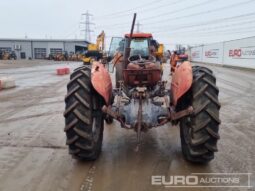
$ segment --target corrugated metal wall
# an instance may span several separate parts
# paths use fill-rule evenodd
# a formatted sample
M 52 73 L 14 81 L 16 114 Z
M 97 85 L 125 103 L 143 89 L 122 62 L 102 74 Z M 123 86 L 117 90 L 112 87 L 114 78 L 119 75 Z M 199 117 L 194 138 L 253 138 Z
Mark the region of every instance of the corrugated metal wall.
M 255 37 L 249 37 L 251 38 L 247 38 L 219 43 L 209 44 L 196 47 L 192 47 L 190 51 L 190 55 L 191 61 L 218 64 L 230 66 L 234 66 L 247 68 L 251 68 L 255 69 Z
M 18 41 L 12 40 L 14 41 L 0 41 L 0 48 L 2 47 L 6 47 L 11 48 L 11 51 L 15 51 L 16 54 L 18 59 L 20 58 L 20 54 L 21 52 L 25 52 L 27 58 L 32 56 L 31 49 L 31 42 L 29 41 Z M 15 50 L 15 45 L 19 45 L 21 46 L 21 50 Z
M 46 55 L 47 57 L 50 53 L 50 51 L 53 47 L 53 49 L 60 49 L 64 51 L 71 52 L 75 52 L 75 48 L 76 46 L 87 47 L 87 45 L 88 43 L 84 41 L 64 41 L 48 40 L 50 41 L 44 40 L 1 40 L 0 38 L 0 48 L 7 48 L 11 50 L 16 52 L 17 58 L 20 59 L 20 57 L 21 53 L 25 53 L 26 59 L 30 58 L 28 57 L 35 58 L 35 50 L 42 49 L 46 49 Z M 15 50 L 15 46 L 19 45 L 21 49 L 17 50 L 18 49 Z

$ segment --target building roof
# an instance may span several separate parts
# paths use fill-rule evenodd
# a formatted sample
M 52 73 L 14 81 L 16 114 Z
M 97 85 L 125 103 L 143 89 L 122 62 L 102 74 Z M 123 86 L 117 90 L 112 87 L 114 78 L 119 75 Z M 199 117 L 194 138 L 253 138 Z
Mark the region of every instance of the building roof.
M 89 44 L 91 43 L 83 39 L 34 39 L 18 38 L 0 38 L 0 41 L 31 41 L 46 42 L 84 42 L 88 44 Z

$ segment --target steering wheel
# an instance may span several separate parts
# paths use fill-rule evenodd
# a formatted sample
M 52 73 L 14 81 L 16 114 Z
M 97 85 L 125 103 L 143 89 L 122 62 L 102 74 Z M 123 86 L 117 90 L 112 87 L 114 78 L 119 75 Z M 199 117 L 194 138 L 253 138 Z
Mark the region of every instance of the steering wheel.
M 128 60 L 129 62 L 142 63 L 146 60 L 142 58 L 140 54 L 136 54 L 138 55 L 133 55 L 128 58 Z
M 134 64 L 139 64 L 143 65 L 147 63 L 148 62 L 156 62 L 156 57 L 155 57 L 151 55 L 149 56 L 149 60 L 147 60 L 143 58 L 142 57 L 139 53 L 138 55 L 133 55 L 128 58 L 128 61 L 131 62 L 136 63 Z

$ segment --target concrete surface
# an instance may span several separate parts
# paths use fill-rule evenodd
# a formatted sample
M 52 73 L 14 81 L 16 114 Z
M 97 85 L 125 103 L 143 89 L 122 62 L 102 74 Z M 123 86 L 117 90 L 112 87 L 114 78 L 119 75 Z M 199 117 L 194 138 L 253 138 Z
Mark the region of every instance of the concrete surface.
M 0 91 L 0 191 L 76 191 L 80 190 L 107 191 L 117 190 L 126 191 L 138 191 L 171 190 L 162 186 L 151 186 L 151 175 L 190 175 L 190 173 L 252 173 L 250 185 L 255 186 L 254 172 L 255 168 L 255 87 L 255 73 L 253 72 L 210 66 L 217 77 L 217 83 L 220 89 L 220 99 L 222 106 L 220 114 L 222 122 L 220 129 L 221 138 L 218 144 L 219 151 L 214 160 L 207 165 L 195 165 L 187 162 L 182 157 L 179 134 L 179 127 L 166 126 L 151 130 L 142 136 L 143 143 L 139 152 L 133 152 L 136 145 L 136 133 L 121 128 L 117 122 L 105 126 L 102 154 L 96 162 L 81 162 L 71 158 L 65 145 L 64 119 L 62 114 L 64 110 L 64 98 L 69 75 L 61 76 L 55 75 L 55 68 L 68 65 L 72 70 L 82 64 L 70 62 L 70 63 L 25 64 L 20 63 L 17 69 L 10 64 L 0 64 L 0 76 L 10 76 L 15 77 L 17 88 Z M 170 188 L 176 190 L 249 190 L 246 188 Z M 168 64 L 164 71 L 169 71 Z M 166 72 L 164 77 L 169 77 Z M 247 185 L 248 181 L 242 183 Z

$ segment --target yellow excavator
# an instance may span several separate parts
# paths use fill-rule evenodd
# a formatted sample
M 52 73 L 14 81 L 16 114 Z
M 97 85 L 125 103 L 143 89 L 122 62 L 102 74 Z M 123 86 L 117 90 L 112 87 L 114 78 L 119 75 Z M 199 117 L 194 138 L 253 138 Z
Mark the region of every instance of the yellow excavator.
M 98 36 L 96 42 L 96 44 L 90 44 L 88 45 L 88 49 L 85 54 L 85 55 L 82 59 L 84 65 L 88 65 L 92 63 L 94 60 L 98 60 L 97 61 L 103 58 L 103 54 L 105 43 L 105 34 L 103 30 Z
M 156 57 L 158 57 L 161 61 L 164 56 L 164 45 L 163 44 L 159 44 L 158 47 L 158 48 L 156 52 Z
M 162 44 L 158 44 L 155 54 L 155 55 L 158 61 L 159 59 L 160 62 L 160 66 L 162 74 L 163 72 L 163 63 L 165 62 L 164 57 L 164 45 Z

